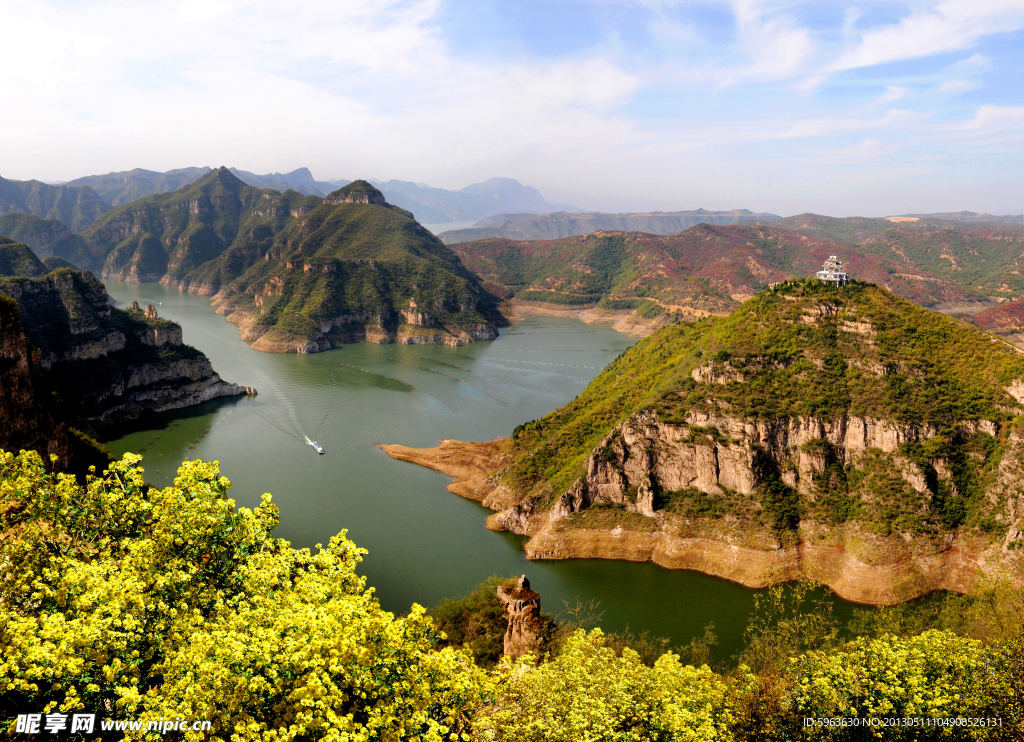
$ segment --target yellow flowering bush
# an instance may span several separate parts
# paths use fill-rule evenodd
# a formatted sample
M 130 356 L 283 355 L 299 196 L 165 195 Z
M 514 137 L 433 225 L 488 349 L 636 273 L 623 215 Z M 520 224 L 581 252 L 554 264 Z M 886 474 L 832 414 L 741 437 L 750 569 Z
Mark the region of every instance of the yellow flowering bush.
M 129 454 L 81 487 L 71 475 L 49 476 L 37 453 L 0 453 L 0 696 L 6 710 L 52 712 L 84 709 L 112 718 L 162 718 L 211 719 L 214 739 L 251 740 L 331 739 L 350 740 L 464 739 L 470 714 L 482 701 L 488 679 L 464 651 L 432 651 L 437 635 L 419 605 L 402 619 L 382 610 L 355 570 L 364 552 L 340 534 L 315 554 L 271 536 L 279 515 L 268 494 L 257 509 L 236 508 L 216 462 L 184 462 L 172 487 L 161 490 L 145 486 L 139 457 Z M 210 733 L 188 732 L 185 737 L 210 739 Z
M 645 664 L 636 650 L 614 644 L 599 630 L 574 632 L 547 661 L 503 659 L 490 674 L 474 664 L 470 649 L 437 648 L 442 636 L 419 605 L 402 617 L 384 611 L 355 569 L 365 553 L 340 533 L 324 548 L 298 550 L 272 536 L 279 515 L 268 494 L 256 509 L 236 508 L 216 462 L 184 462 L 170 488 L 147 487 L 139 457 L 130 454 L 81 484 L 71 475 L 49 475 L 37 453 L 0 453 L 0 734 L 13 732 L 13 714 L 86 711 L 107 719 L 212 721 L 213 731 L 175 731 L 190 740 L 388 742 L 712 742 L 846 738 L 1000 740 L 1019 733 L 1024 645 L 1019 637 L 989 645 L 940 630 L 911 637 L 861 638 L 831 652 L 812 651 L 782 662 L 788 648 L 824 645 L 806 637 L 836 637 L 830 622 L 783 622 L 755 622 L 762 676 L 742 666 L 728 679 L 705 667 L 686 666 L 671 652 Z M 1005 716 L 1000 728 L 806 726 L 803 718 L 936 718 Z M 126 738 L 158 738 L 144 729 L 122 731 Z
M 791 660 L 795 680 L 794 705 L 799 716 L 814 718 L 888 717 L 897 719 L 975 717 L 984 703 L 984 696 L 993 668 L 984 646 L 978 641 L 942 631 L 931 630 L 908 639 L 888 635 L 875 639 L 863 638 L 853 641 L 842 651 L 832 653 L 812 652 Z M 915 726 L 871 727 L 873 736 L 887 739 L 970 738 L 974 731 L 960 727 L 934 727 L 918 722 Z M 839 738 L 849 730 L 832 727 L 809 727 L 804 730 L 810 737 Z
M 497 691 L 494 703 L 480 710 L 474 725 L 476 739 L 497 742 L 685 742 L 732 740 L 728 727 L 732 720 L 729 686 L 707 667 L 682 666 L 677 655 L 666 653 L 651 668 L 644 665 L 635 651 L 625 647 L 619 656 L 605 644 L 602 632 L 597 628 L 589 633 L 580 630 L 567 640 L 561 654 L 538 666 L 529 657 L 515 664 L 506 660 L 496 669 Z

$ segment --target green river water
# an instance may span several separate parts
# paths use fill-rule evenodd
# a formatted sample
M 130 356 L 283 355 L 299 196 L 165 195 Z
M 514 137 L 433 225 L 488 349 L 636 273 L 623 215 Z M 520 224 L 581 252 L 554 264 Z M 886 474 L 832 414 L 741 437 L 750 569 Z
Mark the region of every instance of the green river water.
M 155 284 L 105 282 L 118 305 L 154 303 L 161 317 L 181 323 L 185 342 L 205 352 L 223 379 L 258 389 L 257 397 L 218 400 L 191 410 L 168 413 L 107 444 L 115 455 L 142 451 L 148 482 L 166 487 L 182 459 L 217 460 L 233 485 L 231 495 L 240 506 L 258 506 L 262 492 L 271 492 L 282 516 L 276 534 L 298 547 L 313 547 L 345 528 L 353 541 L 369 551 L 361 568 L 386 610 L 405 613 L 413 602 L 431 607 L 444 597 L 460 597 L 492 575 L 511 576 L 525 573 L 542 597 L 542 609 L 556 615 L 578 600 L 598 602 L 604 630 L 645 630 L 683 644 L 713 622 L 720 639 L 716 654 L 724 660 L 740 649 L 743 628 L 753 605 L 754 590 L 702 574 L 611 560 L 526 561 L 521 548 L 524 538 L 485 530 L 486 508 L 445 491 L 450 478 L 416 465 L 389 459 L 376 445 L 387 442 L 427 448 L 442 439 L 489 440 L 509 434 L 517 424 L 540 417 L 573 399 L 599 371 L 634 342 L 604 325 L 586 325 L 575 320 L 531 318 L 501 331 L 501 339 L 459 347 L 354 344 L 314 355 L 259 353 L 240 340 L 236 327 L 214 312 L 207 299 Z M 853 606 L 836 599 L 835 614 L 845 619 Z M 317 455 L 305 441 L 306 436 L 323 444 L 327 455 Z

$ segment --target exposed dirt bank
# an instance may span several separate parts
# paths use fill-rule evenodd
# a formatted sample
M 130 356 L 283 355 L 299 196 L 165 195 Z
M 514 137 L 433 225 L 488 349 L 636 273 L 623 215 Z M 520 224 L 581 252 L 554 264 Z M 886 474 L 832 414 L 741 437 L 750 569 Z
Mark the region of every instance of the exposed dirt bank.
M 511 321 L 521 320 L 526 316 L 540 316 L 576 319 L 588 324 L 611 324 L 613 329 L 630 337 L 647 337 L 665 324 L 659 319 L 652 320 L 638 317 L 633 310 L 612 310 L 588 306 L 569 306 L 537 302 L 524 302 L 514 301 L 506 305 L 504 314 Z
M 709 528 L 704 534 L 681 526 L 677 519 L 662 513 L 650 519 L 637 516 L 636 529 L 625 527 L 594 528 L 570 518 L 551 519 L 549 511 L 534 508 L 537 503 L 522 503 L 495 480 L 495 473 L 510 462 L 511 438 L 503 438 L 484 443 L 443 440 L 435 448 L 419 449 L 398 445 L 379 445 L 390 457 L 418 464 L 452 476 L 449 492 L 478 501 L 495 512 L 486 523 L 491 530 L 508 530 L 532 537 L 524 547 L 528 559 L 562 559 L 593 558 L 650 561 L 668 569 L 689 569 L 720 577 L 753 588 L 805 576 L 826 585 L 845 600 L 872 605 L 892 604 L 936 590 L 969 591 L 980 572 L 986 571 L 985 556 L 977 546 L 960 538 L 939 542 L 908 540 L 903 536 L 883 538 L 853 528 L 833 529 L 809 521 L 801 525 L 799 544 L 787 547 L 762 534 Z
M 441 440 L 436 448 L 419 449 L 398 445 L 379 445 L 391 458 L 410 462 L 433 469 L 453 478 L 453 482 L 447 486 L 447 490 L 460 496 L 477 501 L 494 510 L 502 510 L 515 504 L 491 479 L 493 474 L 507 463 L 512 440 L 507 437 L 484 443 L 465 442 L 453 440 Z

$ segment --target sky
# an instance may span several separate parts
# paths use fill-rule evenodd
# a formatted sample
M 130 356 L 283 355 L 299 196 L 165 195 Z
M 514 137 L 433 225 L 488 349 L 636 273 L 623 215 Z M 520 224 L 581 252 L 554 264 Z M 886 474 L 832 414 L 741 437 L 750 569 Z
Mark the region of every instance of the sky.
M 844 216 L 968 210 L 1001 214 L 1024 212 L 1024 0 L 918 0 L 914 2 L 674 2 L 663 0 L 305 0 L 301 3 L 257 0 L 3 0 L 0 4 L 4 59 L 0 90 L 6 111 L 0 118 L 0 176 L 57 181 L 112 171 L 225 165 L 259 173 L 309 167 L 316 179 L 396 178 L 454 190 L 493 177 L 510 177 L 539 189 L 549 201 L 606 211 L 746 208 L 786 215 L 807 212 Z

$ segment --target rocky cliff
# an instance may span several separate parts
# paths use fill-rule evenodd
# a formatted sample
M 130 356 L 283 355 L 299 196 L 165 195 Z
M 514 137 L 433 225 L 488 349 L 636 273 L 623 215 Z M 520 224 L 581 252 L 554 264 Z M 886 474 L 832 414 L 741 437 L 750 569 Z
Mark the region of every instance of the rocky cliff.
M 487 527 L 532 536 L 525 548 L 529 558 L 617 558 L 654 561 L 666 567 L 696 569 L 754 586 L 804 575 L 829 585 L 845 598 L 868 603 L 890 603 L 936 589 L 968 590 L 981 573 L 1005 573 L 1024 581 L 1024 371 L 1024 356 L 1006 344 L 950 318 L 915 307 L 878 287 L 861 284 L 840 288 L 807 282 L 783 285 L 746 303 L 731 316 L 662 330 L 617 358 L 571 405 L 517 428 L 511 441 L 487 446 L 488 458 L 454 467 L 461 450 L 452 442 L 428 456 L 409 450 L 387 452 L 461 477 L 459 492 L 496 510 Z
M 67 427 L 51 415 L 44 405 L 46 395 L 42 381 L 38 352 L 31 347 L 21 326 L 17 303 L 5 296 L 0 296 L 0 421 L 0 449 L 15 452 L 23 449 L 39 451 L 46 460 L 50 454 L 57 455 L 57 467 L 65 471 L 71 466 L 71 443 Z
M 69 230 L 66 225 L 55 219 L 42 219 L 32 214 L 16 213 L 0 214 L 0 235 L 29 246 L 40 259 L 54 258 L 65 260 L 72 264 L 88 259 L 88 249 L 83 239 Z
M 146 412 L 159 412 L 194 405 L 220 397 L 253 393 L 253 389 L 222 381 L 202 352 L 183 344 L 180 325 L 157 318 L 155 312 L 127 312 L 114 308 L 102 284 L 89 273 L 61 269 L 38 278 L 0 278 L 0 293 L 17 302 L 27 338 L 35 348 L 38 367 L 44 372 L 48 386 L 70 413 L 102 433 L 122 421 L 133 419 Z
M 517 658 L 529 653 L 539 658 L 543 649 L 545 624 L 541 618 L 541 606 L 540 595 L 531 589 L 529 580 L 523 574 L 514 586 L 508 587 L 500 584 L 496 590 L 497 597 L 507 615 L 508 624 L 503 640 L 503 654 L 512 658 Z
M 91 251 L 90 266 L 102 265 L 103 277 L 132 282 L 157 281 L 212 298 L 218 311 L 240 327 L 240 335 L 258 351 L 315 353 L 338 343 L 359 342 L 443 343 L 456 345 L 497 337 L 493 298 L 448 248 L 420 226 L 410 213 L 386 203 L 381 192 L 365 181 L 355 181 L 323 198 L 248 186 L 223 167 L 174 192 L 151 196 L 126 205 L 99 219 L 84 235 Z

